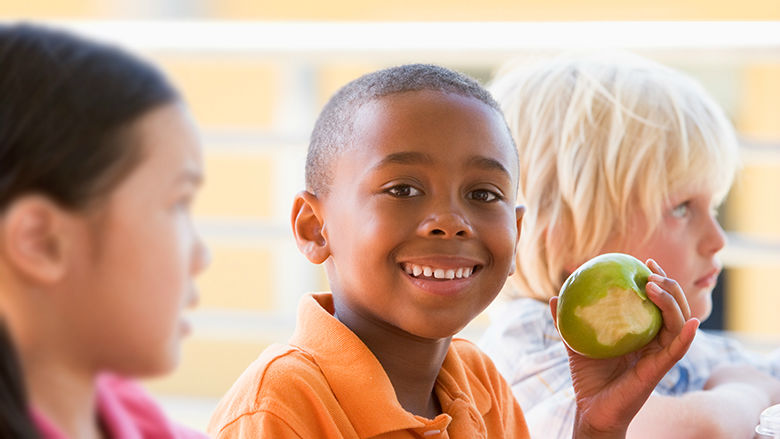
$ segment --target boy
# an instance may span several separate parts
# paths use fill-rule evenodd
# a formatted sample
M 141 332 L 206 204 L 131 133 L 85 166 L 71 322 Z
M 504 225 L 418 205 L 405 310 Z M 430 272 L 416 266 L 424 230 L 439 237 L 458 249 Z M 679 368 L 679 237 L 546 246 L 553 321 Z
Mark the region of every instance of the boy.
M 313 132 L 306 167 L 306 190 L 295 198 L 291 222 L 299 249 L 314 263 L 325 263 L 332 294 L 310 295 L 302 299 L 296 332 L 288 346 L 271 346 L 244 373 L 222 401 L 213 417 L 208 431 L 219 438 L 248 437 L 299 438 L 476 438 L 528 438 L 524 417 L 509 388 L 488 359 L 470 343 L 451 338 L 492 301 L 511 272 L 523 209 L 514 205 L 518 175 L 516 153 L 507 128 L 495 101 L 477 82 L 444 68 L 426 65 L 409 65 L 378 71 L 355 80 L 336 93 L 322 111 Z M 622 362 L 599 362 L 573 357 L 573 373 L 580 374 L 578 393 L 582 403 L 575 430 L 584 437 L 620 437 L 632 417 L 662 375 L 686 350 L 698 323 L 684 315 L 684 299 L 671 280 L 658 275 L 653 280 L 668 291 L 651 297 L 663 309 L 666 326 L 657 344 L 645 351 L 637 363 L 635 355 Z
M 595 55 L 565 55 L 505 72 L 492 84 L 516 139 L 521 166 L 520 200 L 530 209 L 518 247 L 517 270 L 506 292 L 514 298 L 503 306 L 479 343 L 510 383 L 525 412 L 530 430 L 554 438 L 570 438 L 575 406 L 566 352 L 547 309 L 547 301 L 558 292 L 568 274 L 596 254 L 616 251 L 657 260 L 682 287 L 693 316 L 704 321 L 710 313 L 712 291 L 721 266 L 716 256 L 725 244 L 725 236 L 714 213 L 730 188 L 737 165 L 737 141 L 726 116 L 700 85 L 682 74 L 654 62 L 626 54 Z M 740 349 L 735 341 L 700 332 L 687 355 L 667 375 L 630 425 L 629 438 L 704 437 L 710 439 L 750 436 L 762 409 L 780 401 L 780 381 L 757 368 L 762 362 Z M 780 363 L 775 362 L 774 374 L 780 377 Z

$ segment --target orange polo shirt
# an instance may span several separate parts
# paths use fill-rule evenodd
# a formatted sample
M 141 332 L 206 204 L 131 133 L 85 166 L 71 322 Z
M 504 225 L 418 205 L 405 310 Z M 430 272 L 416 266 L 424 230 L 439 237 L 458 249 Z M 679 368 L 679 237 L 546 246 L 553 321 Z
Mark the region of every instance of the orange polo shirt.
M 357 336 L 333 316 L 333 303 L 331 294 L 306 295 L 300 303 L 296 330 L 289 345 L 272 345 L 261 354 L 238 379 L 219 404 L 208 426 L 209 434 L 219 439 L 233 438 L 316 439 L 345 438 L 354 439 L 373 438 L 392 439 L 413 438 L 436 439 L 455 438 L 528 439 L 528 432 L 523 415 L 508 386 L 487 356 L 467 340 L 453 339 L 434 387 L 443 412 L 433 420 L 417 416 L 401 408 L 389 379 L 379 362 Z

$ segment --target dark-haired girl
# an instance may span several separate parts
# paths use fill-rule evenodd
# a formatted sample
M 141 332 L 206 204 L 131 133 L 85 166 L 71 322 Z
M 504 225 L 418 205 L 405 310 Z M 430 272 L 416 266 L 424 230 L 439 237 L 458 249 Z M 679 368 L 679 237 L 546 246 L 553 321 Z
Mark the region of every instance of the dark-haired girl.
M 177 92 L 155 68 L 120 50 L 57 31 L 30 25 L 0 25 L 0 319 L 0 438 L 189 438 L 202 436 L 171 423 L 130 378 L 166 374 L 177 365 L 181 338 L 190 330 L 181 310 L 194 305 L 197 295 L 192 279 L 208 264 L 208 254 L 191 223 L 189 207 L 202 179 L 201 147 L 192 121 Z

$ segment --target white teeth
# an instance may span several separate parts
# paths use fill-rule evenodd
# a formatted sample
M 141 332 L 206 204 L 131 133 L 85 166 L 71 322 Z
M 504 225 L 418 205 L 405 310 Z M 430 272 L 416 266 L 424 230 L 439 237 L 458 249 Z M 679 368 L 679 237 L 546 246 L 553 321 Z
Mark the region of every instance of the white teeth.
M 428 266 L 424 266 L 413 264 L 405 263 L 402 268 L 406 273 L 411 275 L 414 277 L 420 277 L 421 275 L 424 277 L 439 279 L 458 279 L 470 277 L 473 271 L 473 267 L 460 267 L 456 269 L 435 268 Z

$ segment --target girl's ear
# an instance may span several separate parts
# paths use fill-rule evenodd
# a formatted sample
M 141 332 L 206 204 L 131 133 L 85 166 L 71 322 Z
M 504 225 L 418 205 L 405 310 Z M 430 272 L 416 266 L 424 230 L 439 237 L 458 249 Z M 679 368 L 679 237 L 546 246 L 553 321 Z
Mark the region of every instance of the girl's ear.
M 11 204 L 0 220 L 0 248 L 11 267 L 21 275 L 35 282 L 47 284 L 54 283 L 63 277 L 67 269 L 66 251 L 68 240 L 68 215 L 63 209 L 47 198 L 37 195 L 31 195 L 19 198 Z
M 323 228 L 324 224 L 322 212 L 322 203 L 315 195 L 307 191 L 302 191 L 295 195 L 291 216 L 292 228 L 299 251 L 313 263 L 320 264 L 326 261 L 330 255 L 330 250 L 327 238 L 323 232 Z

